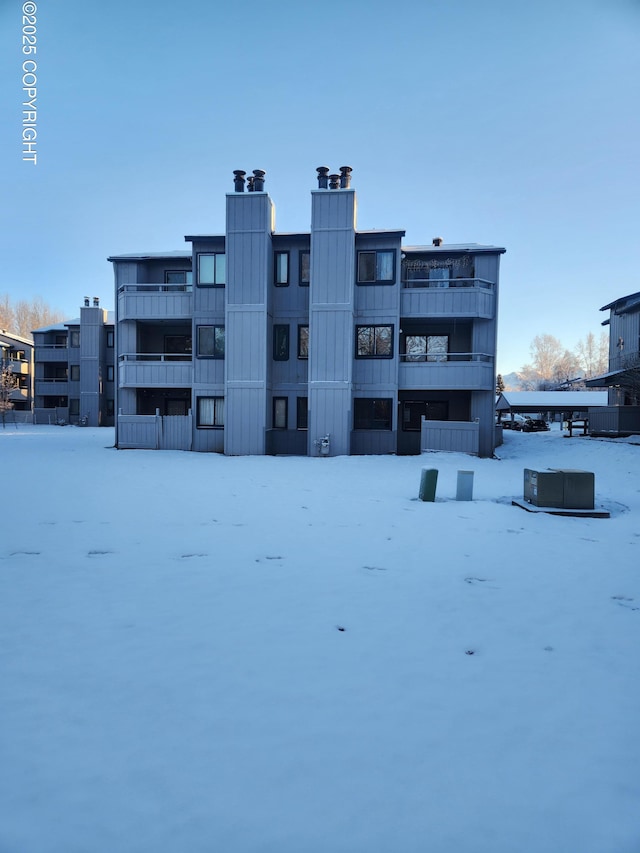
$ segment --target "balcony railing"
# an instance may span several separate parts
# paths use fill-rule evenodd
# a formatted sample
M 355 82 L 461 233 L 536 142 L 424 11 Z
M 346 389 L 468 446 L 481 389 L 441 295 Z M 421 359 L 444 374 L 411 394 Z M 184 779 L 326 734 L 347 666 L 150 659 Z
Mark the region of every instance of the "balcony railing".
M 401 354 L 398 379 L 399 389 L 407 390 L 491 390 L 495 387 L 494 360 L 490 354 L 482 353 L 412 354 Z
M 121 285 L 118 289 L 118 293 L 141 293 L 145 294 L 161 292 L 171 293 L 186 292 L 191 292 L 193 288 L 193 284 L 163 284 L 154 283 L 150 284 L 129 284 Z
M 400 361 L 406 363 L 422 363 L 426 362 L 430 363 L 457 362 L 480 362 L 493 363 L 493 356 L 486 353 L 471 353 L 457 352 L 439 353 L 436 352 L 432 353 L 400 353 Z
M 407 276 L 402 278 L 402 286 L 406 288 L 435 288 L 440 289 L 445 288 L 471 288 L 492 289 L 496 286 L 494 282 L 484 279 L 475 277 L 471 278 L 439 279 L 419 278 L 411 276 Z
M 180 353 L 176 354 L 170 353 L 126 353 L 120 355 L 120 361 L 152 361 L 159 362 L 192 361 L 192 353 Z
M 182 319 L 190 318 L 192 313 L 193 288 L 192 284 L 170 284 L 153 283 L 149 284 L 131 284 L 121 285 L 118 289 L 118 320 L 140 320 L 173 318 Z
M 160 353 L 127 353 L 121 355 L 119 361 L 119 387 L 185 387 L 191 384 L 193 377 L 192 355 L 185 353 L 178 354 Z

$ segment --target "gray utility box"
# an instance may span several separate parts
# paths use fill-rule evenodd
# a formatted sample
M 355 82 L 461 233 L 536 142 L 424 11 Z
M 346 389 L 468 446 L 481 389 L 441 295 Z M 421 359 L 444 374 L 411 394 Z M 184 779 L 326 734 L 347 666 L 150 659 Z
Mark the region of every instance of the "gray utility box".
M 594 492 L 595 478 L 593 472 L 569 469 L 549 469 L 545 471 L 536 471 L 529 469 L 524 469 L 524 500 L 535 506 L 572 509 L 594 509 Z

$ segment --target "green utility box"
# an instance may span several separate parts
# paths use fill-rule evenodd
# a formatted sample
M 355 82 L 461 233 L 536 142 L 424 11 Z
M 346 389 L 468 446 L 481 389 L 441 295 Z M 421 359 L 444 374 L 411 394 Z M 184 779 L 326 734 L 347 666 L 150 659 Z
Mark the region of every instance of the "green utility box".
M 435 502 L 436 489 L 438 473 L 438 469 L 432 469 L 422 468 L 419 495 L 419 499 L 423 501 Z
M 549 469 L 545 471 L 537 471 L 530 469 L 524 469 L 524 500 L 530 503 L 534 506 L 571 509 L 594 509 L 594 474 L 590 472 L 570 469 Z

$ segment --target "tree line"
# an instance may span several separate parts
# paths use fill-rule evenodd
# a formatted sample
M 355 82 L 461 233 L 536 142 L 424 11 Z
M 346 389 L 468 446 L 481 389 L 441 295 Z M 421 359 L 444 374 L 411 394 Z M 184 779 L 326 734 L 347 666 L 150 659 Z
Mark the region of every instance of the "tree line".
M 31 300 L 19 300 L 14 303 L 7 294 L 0 294 L 0 329 L 27 339 L 32 339 L 32 330 L 59 322 L 65 319 L 65 315 L 45 303 L 42 297 L 37 297 Z
M 608 369 L 609 343 L 607 333 L 603 331 L 598 337 L 591 332 L 578 342 L 573 350 L 566 349 L 559 339 L 549 334 L 537 335 L 530 344 L 531 361 L 523 366 L 516 374 L 519 389 L 525 391 L 544 390 L 577 389 L 584 388 L 584 380 L 606 373 Z M 504 390 L 504 382 L 498 377 L 498 390 Z

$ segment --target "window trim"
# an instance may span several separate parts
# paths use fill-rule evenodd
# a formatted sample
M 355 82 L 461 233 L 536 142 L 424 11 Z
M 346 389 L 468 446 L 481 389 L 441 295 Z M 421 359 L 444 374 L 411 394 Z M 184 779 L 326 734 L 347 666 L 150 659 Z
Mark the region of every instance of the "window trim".
M 353 401 L 353 425 L 354 431 L 393 431 L 393 397 L 355 397 Z M 388 407 L 388 420 L 384 420 L 389 426 L 362 426 L 357 423 L 362 420 L 362 415 L 357 411 L 364 403 L 368 403 L 370 408 L 368 420 L 370 425 L 375 423 L 374 412 L 376 403 L 385 403 Z
M 308 360 L 309 356 L 309 345 L 310 341 L 309 324 L 298 324 L 297 343 L 297 358 L 303 360 Z M 301 332 L 304 328 L 307 330 L 307 351 L 306 355 L 301 354 Z
M 356 283 L 360 286 L 371 286 L 379 285 L 392 286 L 396 283 L 397 275 L 397 254 L 395 249 L 361 249 L 356 252 Z M 375 254 L 375 279 L 360 279 L 360 257 L 365 254 Z M 378 278 L 378 255 L 382 254 L 390 254 L 392 258 L 392 277 L 383 279 Z
M 356 359 L 392 359 L 394 356 L 394 324 L 382 323 L 384 324 L 358 324 L 355 328 L 355 355 Z M 376 329 L 388 328 L 390 331 L 389 353 L 381 354 L 375 353 L 376 339 Z M 374 351 L 370 353 L 359 353 L 359 334 L 361 329 L 370 329 L 374 330 L 372 340 Z
M 296 399 L 296 429 L 302 431 L 308 431 L 308 396 L 298 396 Z
M 274 396 L 272 399 L 272 429 L 277 430 L 288 430 L 288 397 L 284 396 Z M 284 425 L 277 425 L 277 411 L 278 404 L 281 404 L 284 403 Z
M 280 362 L 288 361 L 290 357 L 290 324 L 285 324 L 277 323 L 273 325 L 273 339 L 272 344 L 273 348 L 272 353 L 273 360 Z M 279 354 L 278 339 L 278 334 L 283 334 L 287 340 L 282 342 L 287 344 L 283 349 L 283 354 Z M 282 331 L 286 329 L 286 333 Z M 284 353 L 285 348 L 287 353 Z
M 224 324 L 200 324 L 196 326 L 196 357 L 202 359 L 224 360 L 226 349 L 226 333 Z M 201 329 L 213 329 L 213 351 L 210 355 L 201 353 L 200 334 Z M 222 330 L 222 339 L 223 345 L 222 352 L 216 351 L 216 330 Z
M 199 287 L 213 287 L 222 288 L 226 286 L 226 252 L 197 252 L 196 257 L 197 285 Z M 200 269 L 201 263 L 200 259 L 203 257 L 214 257 L 214 282 L 201 282 L 201 271 Z M 220 282 L 215 280 L 218 274 L 217 265 L 217 257 L 224 257 L 224 281 Z
M 274 285 L 277 287 L 288 287 L 290 283 L 290 252 L 287 250 L 274 250 L 273 269 L 273 275 Z M 283 281 L 278 279 L 279 268 L 278 259 L 285 256 L 286 260 L 286 276 Z
M 224 396 L 220 395 L 202 395 L 196 397 L 196 427 L 199 429 L 224 429 L 225 411 Z M 207 400 L 213 400 L 213 416 L 214 422 L 210 424 L 201 422 L 201 402 Z M 216 423 L 216 411 L 218 402 L 222 400 L 222 423 Z
M 298 282 L 299 286 L 304 287 L 310 287 L 311 263 L 311 254 L 310 250 L 299 250 L 299 261 L 298 278 Z M 309 257 L 308 272 L 309 278 L 305 281 L 303 280 L 302 275 L 302 271 L 303 267 L 302 262 L 302 257 L 305 255 Z

